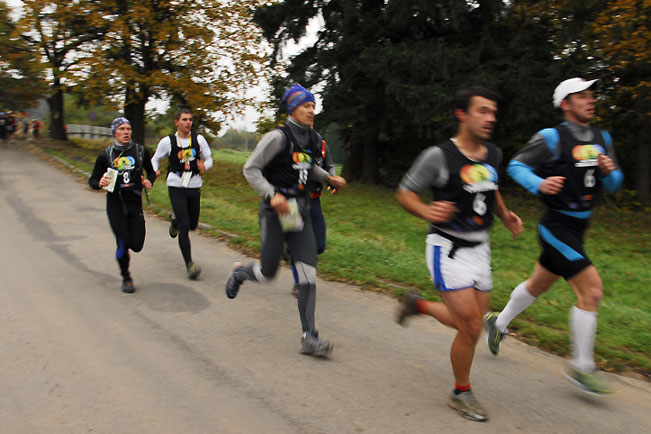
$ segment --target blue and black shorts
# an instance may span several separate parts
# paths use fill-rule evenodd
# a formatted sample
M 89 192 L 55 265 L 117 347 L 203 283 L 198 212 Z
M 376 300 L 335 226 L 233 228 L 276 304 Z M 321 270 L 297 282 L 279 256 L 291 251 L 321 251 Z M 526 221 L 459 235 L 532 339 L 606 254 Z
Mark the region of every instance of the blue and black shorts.
M 572 217 L 550 209 L 542 218 L 538 227 L 539 239 L 542 246 L 542 251 L 538 261 L 547 270 L 568 280 L 592 264 L 584 249 L 584 235 L 589 224 L 589 219 Z

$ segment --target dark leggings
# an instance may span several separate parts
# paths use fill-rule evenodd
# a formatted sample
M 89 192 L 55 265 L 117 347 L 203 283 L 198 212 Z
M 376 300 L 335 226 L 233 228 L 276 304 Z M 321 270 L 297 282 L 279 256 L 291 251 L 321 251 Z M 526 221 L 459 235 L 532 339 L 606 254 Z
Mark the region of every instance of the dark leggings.
M 115 235 L 117 248 L 116 253 L 116 259 L 119 265 L 122 277 L 126 279 L 130 278 L 129 267 L 130 258 L 129 254 L 129 250 L 136 252 L 142 251 L 146 235 L 145 222 L 141 202 L 131 201 L 124 203 L 120 199 L 119 195 L 114 195 L 107 195 L 107 213 L 110 225 L 112 230 Z
M 186 265 L 192 262 L 191 247 L 189 236 L 189 231 L 196 229 L 198 224 L 200 211 L 200 188 L 186 188 L 168 187 L 169 195 L 171 203 L 176 219 L 176 226 L 179 232 L 178 237 L 178 243 L 184 260 Z
M 315 238 L 317 251 L 318 256 L 326 250 L 326 223 L 322 211 L 320 197 L 317 197 L 310 200 L 310 214 L 312 227 Z M 290 264 L 295 284 L 298 284 L 299 279 L 297 271 L 292 258 L 290 258 Z

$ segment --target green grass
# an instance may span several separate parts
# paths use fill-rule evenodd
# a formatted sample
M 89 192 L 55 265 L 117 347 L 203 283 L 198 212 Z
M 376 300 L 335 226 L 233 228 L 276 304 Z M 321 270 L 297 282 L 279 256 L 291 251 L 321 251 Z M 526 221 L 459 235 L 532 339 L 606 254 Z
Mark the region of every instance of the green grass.
M 401 210 L 395 199 L 394 190 L 375 186 L 351 185 L 336 196 L 324 194 L 322 204 L 328 227 L 328 248 L 319 260 L 319 274 L 323 278 L 353 283 L 370 290 L 392 291 L 398 294 L 409 288 L 418 288 L 427 299 L 437 300 L 438 296 L 432 287 L 424 260 L 424 243 L 427 224 Z M 651 262 L 648 255 L 651 238 L 651 218 L 648 212 L 634 212 L 601 206 L 595 213 L 587 238 L 586 247 L 604 282 L 604 296 L 599 313 L 599 328 L 595 344 L 597 361 L 603 368 L 618 371 L 633 370 L 651 378 Z M 259 232 L 257 216 L 259 197 L 247 184 L 240 170 L 248 153 L 229 150 L 214 151 L 215 165 L 204 179 L 201 220 L 214 228 L 210 233 L 225 240 L 234 247 L 253 255 L 258 254 Z M 494 309 L 499 310 L 507 303 L 511 290 L 528 276 L 539 253 L 535 229 L 542 208 L 535 198 L 518 189 L 504 194 L 507 205 L 521 216 L 526 231 L 515 241 L 498 220 L 491 235 L 494 288 L 492 299 Z M 568 318 L 575 296 L 566 283 L 561 280 L 512 323 L 509 328 L 527 342 L 560 355 L 567 355 L 569 351 Z M 90 171 L 96 156 L 105 144 L 77 144 L 43 143 L 46 152 L 68 160 L 77 167 Z M 170 209 L 165 183 L 158 181 L 150 194 L 153 211 Z M 225 238 L 224 231 L 236 236 Z

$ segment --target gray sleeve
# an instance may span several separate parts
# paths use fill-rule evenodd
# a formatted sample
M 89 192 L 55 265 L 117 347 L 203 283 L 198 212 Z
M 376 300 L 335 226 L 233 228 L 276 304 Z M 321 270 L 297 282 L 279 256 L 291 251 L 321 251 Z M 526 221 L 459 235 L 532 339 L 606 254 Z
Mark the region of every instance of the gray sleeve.
M 554 153 L 549 148 L 542 134 L 539 132 L 532 136 L 522 149 L 520 149 L 512 159 L 520 162 L 535 170 L 543 164 L 554 160 Z
M 315 164 L 312 168 L 311 175 L 311 179 L 322 183 L 326 183 L 328 179 L 328 176 L 330 176 L 329 172 L 328 172 L 319 166 Z
M 332 159 L 332 157 L 328 148 L 327 144 L 326 143 L 326 148 L 324 160 L 324 168 L 330 175 L 335 176 L 336 176 L 336 168 Z
M 262 171 L 267 164 L 280 152 L 284 149 L 284 137 L 282 132 L 278 130 L 274 130 L 265 134 L 258 143 L 253 152 L 243 167 L 243 173 L 251 187 L 263 197 L 269 198 L 273 196 L 275 192 L 274 186 L 270 184 L 263 175 Z
M 432 187 L 437 188 L 443 187 L 448 181 L 449 175 L 444 153 L 441 148 L 435 146 L 427 149 L 419 155 L 409 170 L 403 177 L 400 183 L 399 188 L 420 194 Z

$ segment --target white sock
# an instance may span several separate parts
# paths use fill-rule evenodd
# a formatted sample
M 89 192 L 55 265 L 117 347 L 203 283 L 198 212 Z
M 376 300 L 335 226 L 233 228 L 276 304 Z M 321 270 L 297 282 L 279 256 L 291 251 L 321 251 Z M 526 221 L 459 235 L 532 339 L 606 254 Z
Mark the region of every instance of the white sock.
M 591 372 L 595 369 L 594 356 L 594 342 L 597 326 L 597 313 L 582 310 L 574 306 L 571 311 L 570 320 L 570 324 L 572 343 L 572 363 L 576 369 L 586 372 Z
M 508 324 L 518 315 L 533 303 L 537 299 L 529 293 L 526 288 L 526 281 L 522 281 L 512 292 L 509 301 L 498 317 L 495 324 L 498 329 L 502 332 L 506 332 Z

